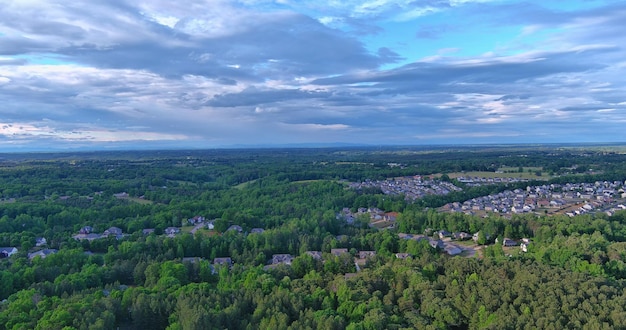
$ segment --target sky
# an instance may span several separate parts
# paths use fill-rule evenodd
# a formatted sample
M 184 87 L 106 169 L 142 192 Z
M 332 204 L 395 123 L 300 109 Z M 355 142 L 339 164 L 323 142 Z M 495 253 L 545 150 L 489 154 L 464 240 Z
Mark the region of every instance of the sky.
M 484 0 L 176 0 L 3 0 L 0 9 L 0 151 L 208 148 L 243 146 L 354 144 L 359 145 L 392 145 L 626 142 L 626 2 L 593 0 L 512 1 Z

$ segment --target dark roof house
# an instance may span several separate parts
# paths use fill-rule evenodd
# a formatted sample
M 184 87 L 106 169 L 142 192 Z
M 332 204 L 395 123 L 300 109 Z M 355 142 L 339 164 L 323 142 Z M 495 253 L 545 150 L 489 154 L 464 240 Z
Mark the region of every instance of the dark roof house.
M 18 252 L 17 248 L 15 247 L 0 247 L 0 258 L 4 258 L 9 257 L 14 254 Z

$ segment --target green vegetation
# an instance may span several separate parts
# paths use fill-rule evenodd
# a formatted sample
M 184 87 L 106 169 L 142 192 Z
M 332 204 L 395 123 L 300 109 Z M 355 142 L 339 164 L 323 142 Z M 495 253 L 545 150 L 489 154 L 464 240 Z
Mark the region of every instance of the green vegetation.
M 553 174 L 548 183 L 626 180 L 626 155 L 603 147 L 478 147 L 465 149 L 438 148 L 342 149 L 233 150 L 3 155 L 0 170 L 0 247 L 16 247 L 18 252 L 0 261 L 0 329 L 346 329 L 571 329 L 625 328 L 626 320 L 626 212 L 589 214 L 578 216 L 525 214 L 507 218 L 490 215 L 486 217 L 435 212 L 435 208 L 452 201 L 461 201 L 533 183 L 523 183 L 468 187 L 449 195 L 427 196 L 410 204 L 401 196 L 384 195 L 379 189 L 350 190 L 344 181 L 376 180 L 391 177 L 463 172 L 493 173 L 502 168 Z M 453 232 L 479 233 L 480 253 L 452 257 L 422 241 L 400 238 L 398 233 L 421 234 L 443 229 Z M 351 225 L 336 215 L 343 209 L 375 208 L 399 214 L 393 228 L 382 230 L 368 226 L 369 218 L 358 218 Z M 118 238 L 113 235 L 89 241 L 71 238 L 88 225 L 98 234 L 117 226 L 126 235 Z M 530 238 L 527 252 L 494 244 L 493 240 Z M 214 226 L 199 228 L 191 235 L 192 225 L 187 219 L 202 216 Z M 276 254 L 291 254 L 290 264 L 269 265 Z M 29 259 L 29 253 L 51 248 L 58 252 Z M 374 255 L 354 265 L 360 251 L 376 251 Z M 214 258 L 231 258 L 232 266 L 215 264 Z M 168 227 L 182 228 L 181 233 L 168 238 Z M 243 233 L 226 230 L 232 225 L 241 225 Z M 46 244 L 36 247 L 36 237 L 46 237 Z M 331 254 L 337 248 L 347 248 L 347 253 Z M 320 251 L 320 260 L 306 251 Z M 395 253 L 405 253 L 411 257 L 398 259 Z M 472 240 L 458 243 L 473 248 Z

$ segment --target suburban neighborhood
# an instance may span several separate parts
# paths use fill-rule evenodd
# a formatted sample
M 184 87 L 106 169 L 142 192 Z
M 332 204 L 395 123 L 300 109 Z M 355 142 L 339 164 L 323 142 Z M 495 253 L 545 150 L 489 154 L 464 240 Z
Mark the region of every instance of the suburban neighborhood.
M 519 189 L 504 191 L 500 193 L 476 198 L 463 202 L 455 202 L 444 205 L 440 210 L 446 212 L 460 212 L 474 215 L 497 214 L 509 217 L 513 214 L 527 213 L 552 214 L 560 212 L 569 216 L 573 216 L 593 212 L 604 212 L 611 216 L 615 211 L 626 209 L 624 202 L 626 200 L 625 183 L 620 181 L 610 182 L 553 184 L 536 186 L 528 186 L 525 190 Z

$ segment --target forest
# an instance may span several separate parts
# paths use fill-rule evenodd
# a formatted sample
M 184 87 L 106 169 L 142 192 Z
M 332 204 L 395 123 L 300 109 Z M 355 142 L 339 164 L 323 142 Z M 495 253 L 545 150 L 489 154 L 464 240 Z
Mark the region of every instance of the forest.
M 532 185 L 534 181 L 468 187 L 446 174 L 474 171 L 494 173 L 503 167 L 534 167 L 550 175 L 540 183 L 626 182 L 626 148 L 622 146 L 527 145 L 510 146 L 260 149 L 0 154 L 0 329 L 471 329 L 613 329 L 626 327 L 626 211 L 577 215 L 532 213 L 504 216 L 438 212 L 440 205 Z M 415 175 L 438 177 L 452 182 L 463 190 L 445 195 L 432 195 L 413 201 L 375 189 L 351 190 L 347 183 Z M 475 255 L 450 255 L 429 245 L 429 240 L 402 239 L 400 233 L 429 236 L 434 231 L 483 233 Z M 375 209 L 397 216 L 393 228 L 376 229 L 365 216 L 349 224 L 338 213 L 344 210 Z M 505 238 L 530 240 L 527 253 L 495 243 Z

